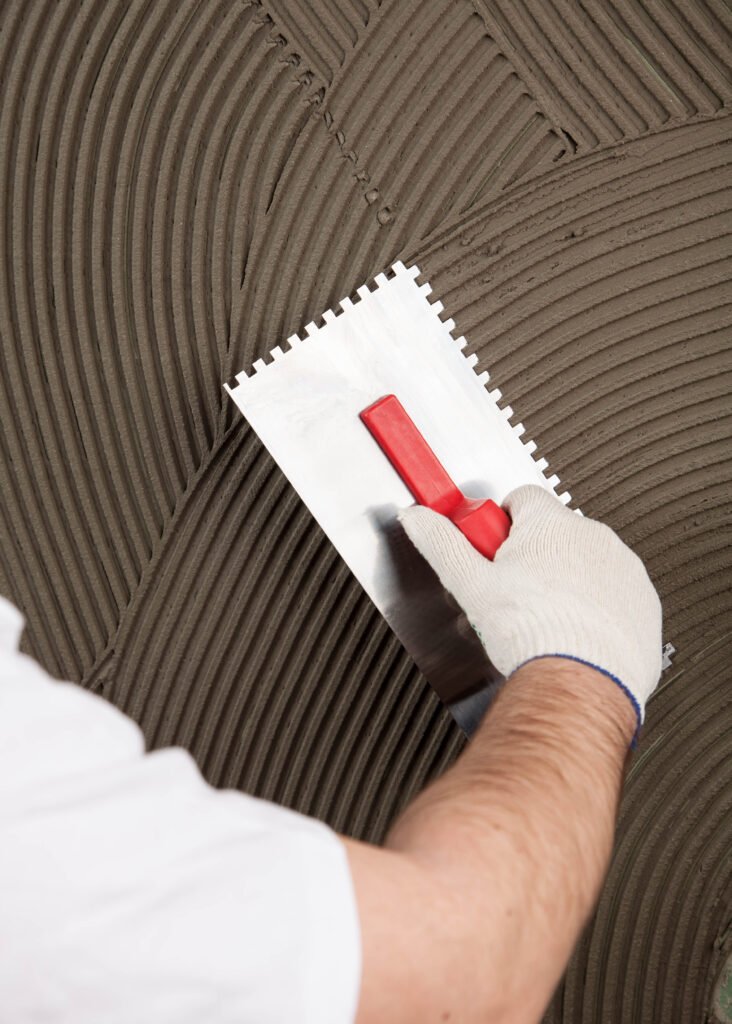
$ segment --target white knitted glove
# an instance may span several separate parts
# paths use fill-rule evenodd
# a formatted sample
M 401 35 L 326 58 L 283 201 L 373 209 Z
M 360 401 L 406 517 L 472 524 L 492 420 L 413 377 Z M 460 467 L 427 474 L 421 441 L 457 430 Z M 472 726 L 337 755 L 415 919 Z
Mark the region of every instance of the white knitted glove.
M 492 562 L 480 555 L 448 519 L 420 505 L 405 510 L 399 517 L 409 537 L 465 612 L 497 670 L 506 677 L 526 662 L 542 656 L 558 655 L 590 664 L 615 681 L 631 699 L 642 724 L 645 704 L 660 678 L 662 655 L 662 613 L 660 601 L 642 562 L 608 526 L 568 510 L 557 498 L 539 486 L 527 485 L 510 492 L 503 505 L 513 519 L 509 536 Z

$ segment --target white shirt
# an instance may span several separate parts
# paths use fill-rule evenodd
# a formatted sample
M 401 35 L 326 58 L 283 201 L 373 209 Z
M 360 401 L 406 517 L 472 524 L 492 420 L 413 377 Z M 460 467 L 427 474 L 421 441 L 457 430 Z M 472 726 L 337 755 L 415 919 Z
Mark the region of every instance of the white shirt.
M 145 754 L 141 730 L 114 707 L 77 686 L 52 680 L 35 661 L 17 651 L 24 620 L 16 609 L 0 597 L 0 1024 L 108 1024 L 309 1022 L 343 1024 L 355 1016 L 360 978 L 360 936 L 355 898 L 344 847 L 333 832 L 321 823 L 241 793 L 216 791 L 205 783 L 188 754 L 177 748 Z

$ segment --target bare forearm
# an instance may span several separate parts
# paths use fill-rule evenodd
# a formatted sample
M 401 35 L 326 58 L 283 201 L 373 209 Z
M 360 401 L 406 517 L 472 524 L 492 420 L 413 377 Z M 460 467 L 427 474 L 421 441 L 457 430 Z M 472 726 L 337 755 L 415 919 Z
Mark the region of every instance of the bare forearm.
M 484 559 L 452 523 L 428 508 L 413 506 L 400 516 L 406 532 L 473 625 L 495 667 L 509 680 L 478 734 L 454 767 L 411 805 L 392 830 L 385 850 L 373 851 L 360 844 L 348 844 L 362 927 L 364 962 L 359 1024 L 450 1019 L 498 1024 L 534 1024 L 539 1020 L 597 897 L 610 854 L 624 765 L 633 732 L 661 673 L 662 608 L 644 565 L 608 526 L 574 513 L 541 486 L 523 485 L 510 493 L 503 504 L 513 524 L 494 561 Z
M 487 1000 L 499 981 L 509 1007 L 517 1006 L 515 1021 L 537 1020 L 561 975 L 572 948 L 596 900 L 609 859 L 625 758 L 635 725 L 635 715 L 627 698 L 604 675 L 565 659 L 544 659 L 528 664 L 513 675 L 481 729 L 457 764 L 410 806 L 389 834 L 386 846 L 413 859 L 461 897 L 466 944 L 451 971 L 465 972 L 471 1006 L 459 1009 L 458 1019 L 480 1018 L 481 997 L 475 986 L 485 984 Z

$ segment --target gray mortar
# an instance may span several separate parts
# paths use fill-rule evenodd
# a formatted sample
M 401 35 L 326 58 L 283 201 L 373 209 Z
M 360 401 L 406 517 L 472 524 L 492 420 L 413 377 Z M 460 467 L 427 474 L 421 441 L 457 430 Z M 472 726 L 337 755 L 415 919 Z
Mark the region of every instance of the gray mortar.
M 191 750 L 210 780 L 285 802 L 360 837 L 379 839 L 401 806 L 462 749 L 458 731 L 250 431 L 224 400 L 221 384 L 397 258 L 418 261 L 479 358 L 584 511 L 609 521 L 643 556 L 663 596 L 667 635 L 678 648 L 673 670 L 650 705 L 644 737 L 630 770 L 613 866 L 600 904 L 549 1015 L 553 1022 L 652 1024 L 702 1020 L 732 907 L 728 852 L 732 841 L 730 691 L 730 226 L 729 13 L 717 2 L 549 4 L 455 0 L 300 0 L 69 4 L 11 2 L 0 9 L 0 227 L 1 589 L 26 612 L 25 646 L 53 672 L 98 690 L 140 721 L 151 746 L 178 742 Z

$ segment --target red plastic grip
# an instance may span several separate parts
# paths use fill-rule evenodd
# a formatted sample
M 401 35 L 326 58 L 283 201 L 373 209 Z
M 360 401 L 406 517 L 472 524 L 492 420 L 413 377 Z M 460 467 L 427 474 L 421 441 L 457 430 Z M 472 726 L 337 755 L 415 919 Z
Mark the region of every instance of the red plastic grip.
M 507 513 L 491 499 L 470 499 L 464 496 L 452 480 L 396 396 L 392 394 L 383 397 L 361 412 L 360 417 L 382 449 L 403 481 L 419 504 L 429 507 L 449 518 L 480 553 L 491 560 L 509 533 L 511 522 Z

